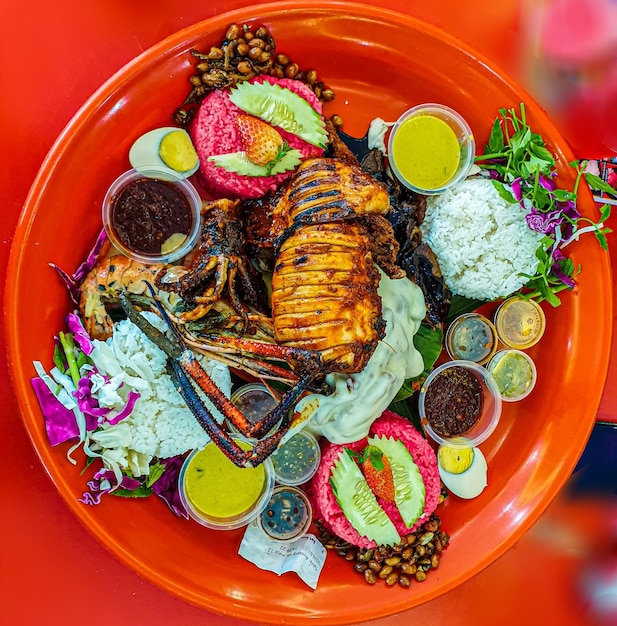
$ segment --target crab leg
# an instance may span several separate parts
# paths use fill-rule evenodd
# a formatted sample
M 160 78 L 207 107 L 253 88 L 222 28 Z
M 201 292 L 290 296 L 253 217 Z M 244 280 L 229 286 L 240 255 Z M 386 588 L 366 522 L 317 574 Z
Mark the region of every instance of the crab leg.
M 250 464 L 249 458 L 253 452 L 246 451 L 239 447 L 227 432 L 221 428 L 212 415 L 202 402 L 183 370 L 180 364 L 171 357 L 168 357 L 168 370 L 186 404 L 211 439 L 224 454 L 237 466 L 244 467 Z
M 181 336 L 162 305 L 155 296 L 153 287 L 148 284 L 153 296 L 157 308 L 176 337 L 176 341 L 171 340 L 155 328 L 134 309 L 127 294 L 123 292 L 120 297 L 122 305 L 130 319 L 154 342 L 168 355 L 170 362 L 170 369 L 188 406 L 214 442 L 236 465 L 259 464 L 272 453 L 288 429 L 291 410 L 299 398 L 320 371 L 321 360 L 318 354 L 308 351 L 291 349 L 265 343 L 260 348 L 282 348 L 282 354 L 292 353 L 301 366 L 301 372 L 297 384 L 284 393 L 279 404 L 255 424 L 251 424 L 237 407 L 226 397 L 203 369 L 193 353 L 185 345 Z M 260 438 L 280 421 L 281 423 L 276 433 L 258 442 L 250 455 L 244 455 L 244 451 L 237 447 L 231 438 L 214 419 L 197 395 L 187 374 L 205 394 L 216 408 L 245 436 Z M 254 349 L 254 342 L 246 342 Z

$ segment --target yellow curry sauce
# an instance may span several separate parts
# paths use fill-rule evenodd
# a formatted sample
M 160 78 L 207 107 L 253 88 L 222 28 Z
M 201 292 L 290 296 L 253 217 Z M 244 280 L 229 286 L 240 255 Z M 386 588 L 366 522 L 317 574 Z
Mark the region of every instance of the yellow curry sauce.
M 456 134 L 447 123 L 435 116 L 424 114 L 408 118 L 398 128 L 392 142 L 390 158 L 393 159 L 401 175 L 410 183 L 417 188 L 429 190 L 438 189 L 449 181 L 456 173 L 460 160 L 460 147 Z
M 187 468 L 185 476 L 185 492 L 188 499 L 195 509 L 206 516 L 218 518 L 227 518 L 242 514 L 257 501 L 263 492 L 266 479 L 265 469 L 262 464 L 254 468 L 241 468 L 232 463 L 218 448 L 214 443 L 208 443 L 205 448 L 195 455 Z M 244 449 L 249 449 L 251 444 L 241 441 L 236 442 Z

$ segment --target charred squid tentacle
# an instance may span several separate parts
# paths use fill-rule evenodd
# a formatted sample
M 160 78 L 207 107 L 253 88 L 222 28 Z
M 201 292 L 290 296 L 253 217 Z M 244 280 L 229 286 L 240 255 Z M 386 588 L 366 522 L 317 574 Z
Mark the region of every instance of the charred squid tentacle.
M 246 467 L 248 463 L 248 458 L 251 453 L 240 448 L 231 437 L 216 421 L 210 412 L 205 406 L 194 389 L 179 363 L 170 357 L 168 361 L 168 370 L 172 379 L 176 385 L 186 404 L 196 418 L 198 422 L 219 449 L 236 465 L 240 467 Z

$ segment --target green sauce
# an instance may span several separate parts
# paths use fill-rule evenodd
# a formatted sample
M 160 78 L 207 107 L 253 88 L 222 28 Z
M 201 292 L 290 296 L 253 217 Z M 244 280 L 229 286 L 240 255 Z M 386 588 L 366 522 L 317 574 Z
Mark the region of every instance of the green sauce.
M 506 352 L 491 364 L 490 370 L 498 386 L 503 397 L 509 399 L 517 399 L 524 395 L 530 388 L 534 379 L 534 375 L 532 366 L 528 359 L 522 354 L 515 352 Z
M 241 515 L 257 502 L 264 490 L 266 482 L 266 474 L 263 465 L 252 468 L 241 468 L 232 463 L 218 448 L 214 443 L 208 443 L 205 448 L 195 455 L 188 466 L 185 476 L 185 485 L 186 495 L 192 506 L 202 514 L 216 518 L 225 518 Z M 249 445 L 242 441 L 236 441 L 242 449 L 250 449 Z
M 460 147 L 456 134 L 447 123 L 437 117 L 426 114 L 409 117 L 397 128 L 391 147 L 391 157 L 402 176 L 412 185 L 421 189 L 431 190 L 438 189 L 448 182 L 455 174 L 458 168 L 460 160 Z

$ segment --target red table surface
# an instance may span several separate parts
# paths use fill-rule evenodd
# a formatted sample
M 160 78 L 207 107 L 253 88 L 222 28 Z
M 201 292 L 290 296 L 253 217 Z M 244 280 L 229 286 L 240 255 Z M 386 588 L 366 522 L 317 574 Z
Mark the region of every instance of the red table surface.
M 167 35 L 212 15 L 250 3 L 240 0 L 229 0 L 218 3 L 180 3 L 169 0 L 122 2 L 118 0 L 83 2 L 76 0 L 33 0 L 27 5 L 15 0 L 5 0 L 0 7 L 0 57 L 2 76 L 0 159 L 1 205 L 0 273 L 4 277 L 12 238 L 26 194 L 47 151 L 67 122 L 94 90 L 128 61 Z M 8 378 L 5 356 L 1 361 L 0 439 L 3 443 L 0 587 L 0 624 L 184 624 L 241 624 L 233 618 L 215 615 L 183 602 L 138 577 L 109 554 L 73 517 L 45 473 L 21 423 Z M 593 623 L 588 594 L 581 592 L 580 573 L 601 565 L 605 554 L 602 539 L 609 531 L 614 504 L 593 499 L 584 503 L 560 496 L 528 534 L 503 557 L 462 586 L 433 601 L 404 613 L 372 624 L 405 624 L 412 620 L 424 624 L 473 625 L 530 623 L 571 625 Z M 393 0 L 375 0 L 371 3 L 407 12 L 448 31 L 479 50 L 507 70 L 516 73 L 519 57 L 511 52 L 521 46 L 523 18 L 516 0 L 488 3 L 481 0 L 458 2 L 409 2 Z M 607 384 L 597 420 L 617 423 L 617 353 L 613 343 Z M 592 156 L 598 149 L 597 137 L 590 136 L 588 146 L 573 131 L 569 138 L 578 157 Z M 614 233 L 608 237 L 614 252 L 617 241 Z

